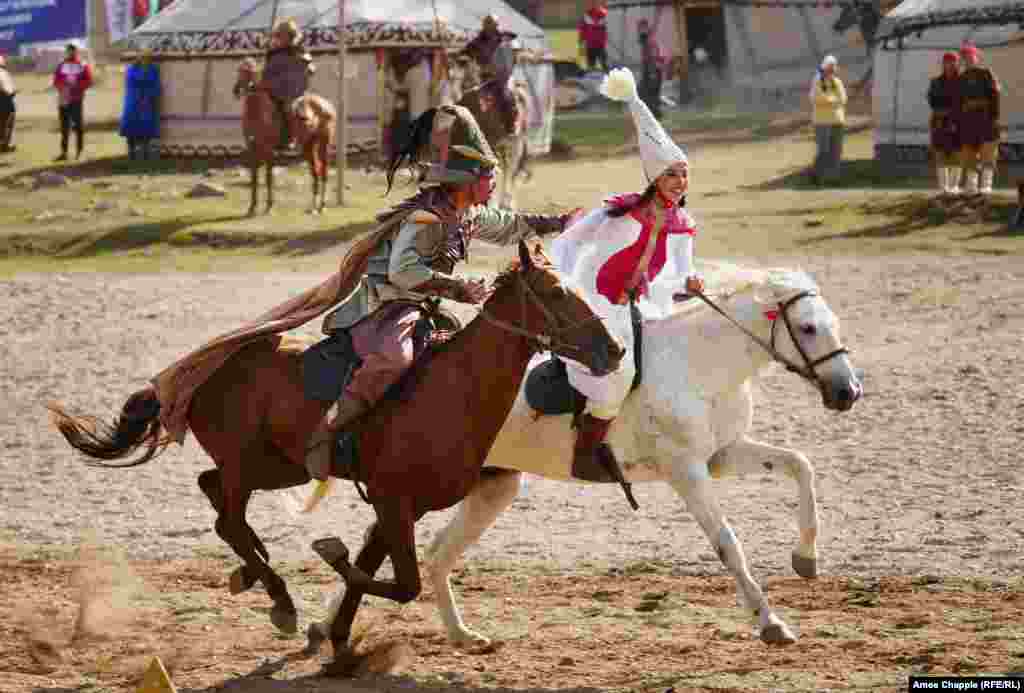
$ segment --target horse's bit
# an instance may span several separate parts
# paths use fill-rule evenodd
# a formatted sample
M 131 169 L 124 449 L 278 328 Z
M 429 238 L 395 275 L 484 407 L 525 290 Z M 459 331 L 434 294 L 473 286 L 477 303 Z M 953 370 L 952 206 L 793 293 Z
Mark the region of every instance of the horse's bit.
M 788 315 L 789 308 L 801 299 L 817 296 L 817 292 L 812 290 L 804 290 L 783 302 L 779 301 L 779 315 L 785 324 L 791 340 L 804 362 L 803 367 L 794 363 L 779 352 L 775 346 L 776 326 L 779 318 L 772 320 L 770 338 L 768 342 L 753 333 L 714 303 L 702 292 L 693 293 L 710 307 L 724 317 L 764 349 L 776 360 L 783 364 L 788 371 L 795 373 L 821 389 L 822 383 L 816 371 L 817 366 L 835 357 L 849 353 L 849 348 L 842 346 L 812 361 L 798 340 Z
M 545 306 L 535 291 L 521 274 L 515 278 L 520 288 L 522 312 L 521 324 L 526 325 L 527 300 L 531 302 L 539 308 L 545 319 L 545 332 L 533 332 L 494 317 L 481 307 L 478 314 L 487 321 L 496 326 L 509 332 L 525 337 L 533 350 L 537 352 L 548 350 L 554 351 L 558 349 L 577 352 L 583 352 L 582 348 L 560 340 L 564 335 L 585 325 L 586 323 L 571 324 L 564 326 L 556 315 Z M 593 316 L 589 321 L 597 321 L 601 319 L 597 316 Z

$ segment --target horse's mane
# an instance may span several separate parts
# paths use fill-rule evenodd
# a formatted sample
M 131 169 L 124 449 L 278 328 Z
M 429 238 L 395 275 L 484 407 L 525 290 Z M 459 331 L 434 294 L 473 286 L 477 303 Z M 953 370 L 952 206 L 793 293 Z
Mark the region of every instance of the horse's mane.
M 818 290 L 817 285 L 811 276 L 802 270 L 789 268 L 776 267 L 770 268 L 746 266 L 725 262 L 704 261 L 698 263 L 698 273 L 704 278 L 706 289 L 711 297 L 727 301 L 744 294 L 755 293 L 755 300 L 760 302 L 773 301 L 780 297 L 808 290 Z M 710 310 L 702 301 L 692 299 L 684 303 L 673 305 L 670 318 L 701 313 Z

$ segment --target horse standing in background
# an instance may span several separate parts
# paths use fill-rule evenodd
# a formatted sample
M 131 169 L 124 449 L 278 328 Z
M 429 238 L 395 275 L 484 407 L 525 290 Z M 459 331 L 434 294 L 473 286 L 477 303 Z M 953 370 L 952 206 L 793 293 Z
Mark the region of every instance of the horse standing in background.
M 251 199 L 248 215 L 254 217 L 258 204 L 259 170 L 262 165 L 266 170 L 266 213 L 270 212 L 274 204 L 273 187 L 273 169 L 275 150 L 280 140 L 280 123 L 268 91 L 260 79 L 260 71 L 253 59 L 246 59 L 239 67 L 234 92 L 236 98 L 242 99 L 242 125 L 246 148 L 246 158 L 251 174 L 250 183 Z M 327 147 L 334 135 L 336 112 L 330 103 L 318 95 L 308 93 L 296 99 L 289 109 L 290 129 L 302 149 L 303 155 L 308 164 L 313 181 L 313 201 L 309 211 L 314 214 L 321 212 L 325 205 L 327 170 Z
M 501 173 L 499 184 L 492 198 L 497 206 L 515 210 L 515 186 L 519 176 L 532 177 L 527 167 L 527 125 L 529 121 L 529 101 L 524 85 L 517 83 L 512 88 L 512 111 L 504 114 L 498 107 L 499 102 L 492 90 L 501 88 L 496 82 L 492 81 L 464 91 L 457 104 L 467 108 L 473 114 L 500 161 Z

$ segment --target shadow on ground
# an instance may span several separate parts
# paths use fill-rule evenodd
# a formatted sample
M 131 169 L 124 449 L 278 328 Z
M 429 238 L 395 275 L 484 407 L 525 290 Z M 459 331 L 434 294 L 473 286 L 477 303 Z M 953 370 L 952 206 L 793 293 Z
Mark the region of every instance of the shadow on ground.
M 798 242 L 806 246 L 828 241 L 866 239 L 879 239 L 901 237 L 945 226 L 968 225 L 999 225 L 999 229 L 974 233 L 964 238 L 971 240 L 982 238 L 1011 238 L 1024 237 L 1024 229 L 1013 228 L 1011 224 L 1017 210 L 1017 202 L 997 195 L 991 199 L 962 197 L 946 199 L 924 194 L 912 194 L 869 200 L 863 203 L 829 210 L 828 214 L 854 213 L 864 218 L 877 219 L 877 223 L 839 232 L 814 236 Z

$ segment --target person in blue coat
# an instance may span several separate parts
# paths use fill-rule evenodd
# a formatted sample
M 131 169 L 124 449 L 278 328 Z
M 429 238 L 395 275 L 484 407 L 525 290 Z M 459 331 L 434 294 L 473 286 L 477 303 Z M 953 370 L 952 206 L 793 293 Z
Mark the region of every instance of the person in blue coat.
M 126 70 L 124 105 L 120 125 L 120 134 L 127 140 L 130 159 L 147 158 L 150 148 L 151 141 L 159 136 L 159 104 L 161 89 L 159 69 L 152 61 L 152 54 L 144 50 Z

